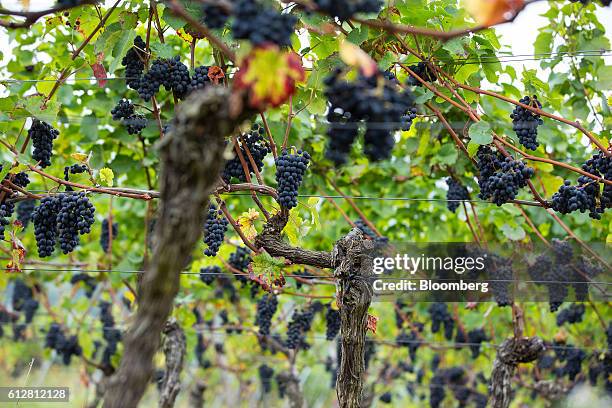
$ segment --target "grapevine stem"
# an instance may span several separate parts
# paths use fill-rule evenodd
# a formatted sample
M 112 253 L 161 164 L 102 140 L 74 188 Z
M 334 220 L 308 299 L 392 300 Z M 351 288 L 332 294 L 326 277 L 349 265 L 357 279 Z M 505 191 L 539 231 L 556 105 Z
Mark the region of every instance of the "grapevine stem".
M 265 116 L 264 113 L 260 113 L 260 117 L 262 118 L 262 122 L 268 138 L 274 159 L 278 157 L 277 151 L 276 144 L 274 140 L 270 129 Z
M 245 245 L 250 249 L 256 253 L 260 252 L 248 239 L 244 234 L 240 227 L 233 218 L 227 209 L 225 201 L 221 199 L 218 193 L 214 193 L 218 204 L 223 213 L 234 229 L 238 234 L 242 240 Z

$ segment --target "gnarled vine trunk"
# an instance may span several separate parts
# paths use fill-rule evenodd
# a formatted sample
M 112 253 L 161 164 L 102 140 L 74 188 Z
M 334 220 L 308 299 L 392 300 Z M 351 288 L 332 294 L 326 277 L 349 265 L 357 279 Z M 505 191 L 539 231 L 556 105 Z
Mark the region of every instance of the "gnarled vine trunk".
M 498 349 L 491 376 L 491 381 L 490 392 L 491 398 L 490 402 L 492 408 L 505 408 L 509 407 L 512 397 L 512 379 L 519 363 L 526 363 L 536 360 L 544 350 L 544 343 L 539 337 L 532 337 L 530 338 L 512 338 L 504 341 Z
M 332 255 L 332 263 L 335 267 L 334 275 L 338 278 L 337 300 L 340 309 L 341 319 L 341 357 L 338 372 L 336 390 L 340 408 L 359 408 L 362 402 L 363 380 L 366 365 L 364 360 L 368 310 L 372 299 L 373 293 L 371 285 L 368 279 L 371 275 L 373 267 L 372 254 L 374 247 L 373 241 L 364 239 L 363 234 L 359 229 L 353 229 L 349 234 L 338 241 L 335 246 Z
M 306 406 L 303 393 L 300 385 L 299 380 L 295 374 L 290 371 L 285 371 L 280 373 L 277 378 L 280 386 L 281 383 L 285 388 L 285 392 L 288 398 L 290 408 L 305 408 Z
M 173 307 L 173 300 L 178 291 L 180 272 L 186 265 L 195 244 L 201 235 L 201 228 L 210 193 L 218 181 L 220 171 L 224 163 L 223 154 L 225 147 L 224 137 L 230 135 L 242 121 L 253 112 L 244 111 L 237 116 L 230 112 L 231 93 L 226 87 L 211 87 L 200 93 L 195 93 L 179 107 L 173 129 L 160 142 L 161 173 L 160 178 L 160 203 L 155 230 L 153 256 L 143 277 L 136 316 L 125 338 L 122 361 L 106 392 L 104 408 L 129 408 L 137 406 L 149 382 L 153 369 L 153 356 L 159 350 L 160 334 Z
M 176 397 L 181 389 L 180 376 L 183 366 L 186 349 L 186 340 L 184 332 L 174 318 L 166 323 L 164 330 L 165 339 L 163 348 L 166 362 L 166 368 L 162 382 L 159 400 L 159 408 L 173 408 Z

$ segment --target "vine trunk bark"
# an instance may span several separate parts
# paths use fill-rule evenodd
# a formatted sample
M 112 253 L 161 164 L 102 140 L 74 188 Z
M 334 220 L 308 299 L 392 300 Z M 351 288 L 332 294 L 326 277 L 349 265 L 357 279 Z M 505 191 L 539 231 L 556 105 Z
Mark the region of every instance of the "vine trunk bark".
M 491 382 L 490 391 L 492 408 L 508 408 L 512 398 L 512 379 L 519 363 L 526 363 L 536 360 L 544 350 L 544 343 L 539 337 L 532 337 L 530 338 L 512 338 L 504 341 L 498 349 L 491 376 Z
M 159 408 L 173 408 L 177 396 L 181 388 L 180 375 L 183 368 L 184 359 L 186 351 L 186 340 L 184 332 L 174 318 L 166 323 L 163 331 L 165 336 L 165 340 L 163 349 L 165 354 L 166 368 L 162 382 L 159 400 Z
M 137 406 L 149 382 L 153 369 L 153 358 L 160 346 L 160 334 L 173 307 L 173 300 L 178 291 L 180 272 L 186 265 L 195 244 L 201 235 L 201 228 L 210 193 L 217 183 L 220 171 L 224 163 L 223 154 L 225 147 L 224 137 L 230 135 L 243 120 L 254 112 L 244 111 L 237 114 L 230 110 L 231 91 L 222 87 L 210 87 L 200 93 L 195 93 L 179 106 L 173 128 L 159 143 L 161 164 L 160 185 L 160 202 L 154 234 L 153 256 L 142 281 L 137 312 L 133 323 L 125 337 L 123 357 L 119 369 L 111 381 L 105 395 L 104 408 L 129 408 Z
M 335 267 L 334 275 L 338 278 L 337 296 L 341 317 L 341 353 L 336 388 L 340 408 L 359 408 L 362 402 L 363 382 L 365 367 L 364 359 L 368 311 L 373 295 L 372 287 L 368 280 L 372 273 L 373 267 L 372 253 L 374 249 L 373 241 L 364 239 L 363 233 L 357 229 L 353 229 L 350 233 L 337 242 L 332 253 L 332 263 Z

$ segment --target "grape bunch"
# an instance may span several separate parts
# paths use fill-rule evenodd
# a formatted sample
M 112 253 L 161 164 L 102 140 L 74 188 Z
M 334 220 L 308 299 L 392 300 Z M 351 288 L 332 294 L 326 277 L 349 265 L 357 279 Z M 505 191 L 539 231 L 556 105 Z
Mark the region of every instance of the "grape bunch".
M 358 13 L 377 13 L 383 5 L 382 0 L 359 0 L 355 1 L 347 0 L 314 0 L 317 9 L 333 17 L 335 17 L 342 21 L 349 20 L 354 15 Z
M 49 124 L 34 118 L 31 126 L 28 132 L 28 136 L 32 141 L 34 149 L 31 157 L 39 163 L 40 167 L 45 168 L 51 164 L 50 159 L 52 155 L 53 141 L 59 136 L 59 131 L 55 129 Z
M 91 298 L 97 286 L 97 280 L 93 277 L 85 273 L 79 273 L 72 276 L 70 282 L 73 285 L 75 285 L 82 281 L 85 286 L 85 291 L 87 298 Z
M 325 94 L 330 104 L 327 117 L 330 124 L 327 134 L 329 139 L 326 157 L 338 165 L 346 162 L 346 157 L 359 131 L 360 125 L 365 126 L 364 141 L 364 152 L 370 160 L 376 161 L 388 158 L 395 143 L 393 132 L 399 130 L 408 130 L 416 114 L 413 95 L 409 90 L 402 90 L 396 81 L 387 78 L 381 70 L 374 75 L 368 77 L 361 75 L 355 80 L 349 82 L 341 78 L 343 70 L 338 68 L 324 80 L 326 87 Z
M 18 221 L 20 221 L 24 229 L 27 227 L 32 217 L 33 212 L 35 208 L 36 204 L 34 200 L 28 200 L 22 201 L 17 205 L 16 213 L 16 217 Z M 0 225 L 0 229 L 2 228 Z
M 201 281 L 206 284 L 209 285 L 214 282 L 214 281 L 218 275 L 219 276 L 222 272 L 220 267 L 215 265 L 216 266 L 210 266 L 201 268 L 200 271 L 199 276 Z
M 0 239 L 4 238 L 4 234 L 6 226 L 10 224 L 9 220 L 13 213 L 15 208 L 14 202 L 4 202 L 0 204 Z
M 210 204 L 207 216 L 203 226 L 204 234 L 203 240 L 207 247 L 204 251 L 204 255 L 211 257 L 216 255 L 224 239 L 224 237 L 228 227 L 228 220 L 223 215 L 221 211 L 214 205 Z
M 452 338 L 452 334 L 454 329 L 454 320 L 448 310 L 448 307 L 446 303 L 436 302 L 431 305 L 428 310 L 431 320 L 431 329 L 432 333 L 437 333 L 440 329 L 443 324 L 444 326 L 445 333 L 445 337 L 449 340 Z
M 392 396 L 391 392 L 384 392 L 379 398 L 380 401 L 386 404 L 390 404 L 392 401 Z
M 421 344 L 421 342 L 417 333 L 415 330 L 412 330 L 408 333 L 402 331 L 396 338 L 396 344 L 400 347 L 404 347 L 408 348 L 410 358 L 412 362 L 416 362 L 416 353 L 418 349 Z
M 256 168 L 260 173 L 264 165 L 263 159 L 272 151 L 267 141 L 264 140 L 265 129 L 257 124 L 254 124 L 250 132 L 242 134 L 240 138 L 239 148 L 250 174 L 254 174 L 254 168 L 248 155 L 246 150 L 250 153 Z M 227 161 L 221 176 L 224 181 L 228 183 L 234 178 L 242 182 L 247 182 L 245 171 L 238 155 Z
M 573 274 L 571 278 L 573 289 L 574 287 L 575 296 L 577 301 L 587 301 L 589 292 L 589 282 L 598 275 L 603 272 L 603 268 L 582 256 L 578 259 L 574 268 L 572 268 Z
M 534 170 L 526 165 L 521 161 L 513 159 L 509 157 L 504 158 L 499 152 L 494 152 L 489 146 L 480 146 L 477 153 L 477 164 L 480 174 L 478 181 L 480 189 L 479 198 L 485 200 L 489 199 L 499 206 L 510 201 L 515 199 L 518 193 L 519 189 L 525 187 L 530 178 L 535 174 Z
M 562 241 L 553 240 L 553 249 L 556 244 L 558 248 L 556 256 L 557 262 L 554 263 L 548 255 L 539 255 L 533 264 L 529 265 L 528 272 L 531 279 L 539 285 L 543 285 L 547 288 L 550 308 L 550 312 L 556 312 L 567 296 L 568 292 L 568 284 L 565 282 L 573 277 L 573 266 L 567 263 L 559 263 L 559 256 L 562 250 L 558 243 Z
M 16 279 L 13 290 L 12 301 L 12 309 L 19 312 L 24 312 L 25 322 L 26 324 L 30 324 L 39 306 L 39 302 L 34 297 L 33 291 L 22 279 Z
M 40 204 L 33 212 L 32 217 L 39 256 L 42 258 L 50 256 L 53 253 L 58 234 L 57 227 L 57 214 L 59 210 L 59 203 L 56 197 L 46 197 L 41 200 Z
M 435 82 L 437 78 L 435 74 L 426 62 L 419 62 L 418 64 L 409 66 L 409 69 L 426 82 Z M 422 86 L 422 83 L 414 76 L 410 75 L 406 83 L 411 86 Z
M 264 394 L 270 393 L 271 389 L 272 379 L 274 374 L 274 370 L 265 364 L 259 365 L 258 371 Z
M 342 111 L 342 109 L 331 106 L 327 115 L 327 119 L 329 123 L 327 134 L 329 138 L 326 154 L 327 158 L 336 164 L 342 164 L 346 162 L 346 159 L 357 136 L 359 131 L 359 121 L 355 120 L 351 120 L 352 116 L 347 112 Z
M 562 214 L 567 214 L 576 211 L 584 212 L 589 211 L 589 216 L 594 219 L 600 219 L 605 210 L 612 207 L 612 186 L 605 184 L 602 191 L 598 182 L 589 177 L 583 175 L 578 178 L 578 183 L 575 187 L 568 179 L 552 197 L 552 208 L 556 211 Z M 586 161 L 582 166 L 583 170 L 592 174 L 597 177 L 601 177 L 607 180 L 612 180 L 612 158 L 606 156 L 603 152 L 599 152 Z
M 470 330 L 467 334 L 467 343 L 470 343 L 469 347 L 472 353 L 472 358 L 476 358 L 480 355 L 481 343 L 489 340 L 483 328 L 481 328 Z
M 209 70 L 209 66 L 199 66 L 194 69 L 194 73 L 191 76 L 190 85 L 189 83 L 188 92 L 200 89 L 204 89 L 208 85 L 212 82 L 211 81 L 208 75 Z
M 94 221 L 94 215 L 95 209 L 84 193 L 73 194 L 69 193 L 63 193 L 55 196 L 42 198 L 40 205 L 34 211 L 32 217 L 34 225 L 39 257 L 49 257 L 54 251 L 56 243 L 59 239 L 60 247 L 65 254 L 72 252 L 79 242 L 79 236 L 90 232 L 90 228 Z
M 123 98 L 118 103 L 111 111 L 113 120 L 118 120 L 125 125 L 129 134 L 140 134 L 143 129 L 147 127 L 147 119 L 141 114 L 135 112 L 135 107 L 131 101 Z
M 513 279 L 513 271 L 511 262 L 501 259 L 494 259 L 492 265 L 489 265 L 490 288 L 493 296 L 499 307 L 511 306 L 513 302 L 513 294 L 510 289 Z
M 239 271 L 246 273 L 248 269 L 249 264 L 251 263 L 252 259 L 250 255 L 250 250 L 245 247 L 238 247 L 235 252 L 230 255 L 228 262 L 230 266 Z M 235 276 L 237 280 L 243 283 L 243 285 L 249 280 L 245 275 L 236 274 Z
M 582 321 L 585 310 L 584 304 L 572 303 L 568 308 L 563 309 L 557 314 L 556 319 L 557 326 L 561 327 L 564 323 L 573 324 L 578 323 Z
M 19 173 L 13 175 L 12 183 L 19 187 L 25 188 L 30 182 L 28 174 L 24 172 L 19 172 Z M 0 167 L 0 172 L 1 170 L 1 165 Z
M 562 214 L 567 214 L 576 211 L 583 213 L 587 211 L 598 216 L 597 211 L 596 197 L 589 193 L 589 191 L 581 186 L 576 186 L 572 185 L 570 180 L 565 180 L 563 185 L 552 195 L 552 209 Z
M 132 89 L 136 90 L 139 88 L 144 67 L 145 53 L 146 45 L 140 36 L 137 36 L 134 41 L 134 45 L 126 54 L 122 60 L 122 65 L 126 67 L 125 73 L 127 86 Z
M 334 340 L 338 334 L 340 330 L 341 322 L 341 316 L 339 311 L 332 308 L 330 304 L 327 307 L 325 318 L 326 316 L 326 340 Z
M 115 322 L 111 312 L 112 305 L 108 302 L 102 301 L 99 303 L 100 313 L 100 320 L 102 324 L 103 337 L 106 342 L 106 346 L 104 350 L 101 363 L 103 367 L 112 367 L 111 359 L 117 350 L 117 345 L 122 336 L 120 330 L 115 327 Z
M 80 174 L 84 173 L 88 171 L 88 167 L 86 165 L 82 164 L 72 164 L 74 165 L 64 167 L 64 180 L 69 181 L 69 175 L 72 174 Z
M 272 294 L 266 294 L 261 297 L 257 303 L 255 323 L 259 328 L 259 334 L 266 336 L 270 334 L 271 321 L 273 316 L 277 309 L 278 305 L 278 301 L 276 295 Z
M 109 226 L 109 222 L 106 217 L 102 222 L 100 241 L 101 248 L 102 248 L 104 253 L 107 253 L 109 250 L 109 248 L 111 233 L 113 241 L 117 237 L 118 231 L 118 223 L 113 221 L 112 226 L 112 232 Z
M 446 181 L 448 188 L 446 197 L 447 201 L 447 208 L 454 213 L 461 204 L 459 200 L 469 200 L 469 194 L 467 188 L 451 177 L 447 177 Z
M 310 156 L 307 152 L 299 150 L 294 154 L 290 154 L 284 149 L 280 156 L 276 160 L 276 180 L 278 184 L 278 200 L 281 206 L 289 209 L 294 208 L 297 204 L 298 190 L 302 182 L 303 177 L 310 160 Z
M 57 198 L 59 201 L 59 210 L 57 216 L 57 224 L 60 248 L 65 255 L 72 252 L 79 243 L 79 235 L 90 233 L 90 228 L 94 221 L 94 215 L 95 209 L 83 192 L 78 194 L 60 194 Z
M 72 356 L 82 356 L 82 349 L 79 344 L 77 336 L 66 337 L 58 323 L 52 323 L 49 328 L 45 337 L 45 347 L 55 350 L 62 358 L 64 365 L 68 366 L 70 364 Z
M 204 4 L 202 8 L 202 13 L 203 17 L 202 20 L 204 24 L 210 28 L 214 29 L 218 29 L 223 27 L 226 23 L 229 17 L 229 13 L 223 6 L 216 4 Z
M 144 74 L 138 88 L 138 93 L 143 100 L 148 101 L 158 93 L 159 87 L 163 85 L 167 91 L 172 91 L 175 97 L 179 99 L 184 99 L 187 95 L 191 84 L 191 80 L 188 68 L 180 60 L 180 56 L 176 56 L 171 59 L 157 59 L 153 61 L 149 71 Z
M 118 121 L 116 120 L 126 119 L 132 116 L 135 112 L 135 108 L 132 102 L 128 99 L 122 98 L 117 104 L 111 111 L 112 119 Z
M 378 237 L 374 231 L 361 219 L 358 219 L 354 221 L 354 223 L 356 227 L 357 228 L 363 232 L 363 234 L 372 239 L 377 239 Z
M 295 310 L 292 316 L 292 318 L 288 325 L 287 332 L 287 339 L 285 343 L 286 347 L 293 350 L 298 349 L 308 350 L 310 346 L 305 339 L 305 334 L 310 330 L 315 314 L 315 310 L 312 305 L 303 310 Z
M 575 377 L 582 371 L 581 367 L 583 360 L 585 360 L 587 356 L 585 352 L 581 349 L 568 344 L 568 345 L 554 349 L 560 362 L 565 362 L 565 365 L 555 370 L 555 375 L 559 378 L 566 376 L 568 377 L 570 381 L 574 381 Z
M 231 27 L 234 38 L 248 40 L 255 45 L 262 45 L 267 43 L 271 43 L 281 46 L 291 46 L 291 35 L 297 22 L 297 18 L 289 14 L 282 14 L 270 7 L 266 7 L 255 0 L 235 0 L 233 7 L 233 11 L 235 17 Z
M 534 151 L 538 148 L 539 144 L 537 140 L 537 127 L 543 124 L 543 121 L 538 114 L 536 114 L 531 111 L 520 106 L 516 106 L 510 116 L 513 120 L 513 128 L 519 139 L 519 143 L 526 148 Z M 524 104 L 541 110 L 542 105 L 538 100 L 535 94 L 532 98 L 526 96 L 518 101 Z

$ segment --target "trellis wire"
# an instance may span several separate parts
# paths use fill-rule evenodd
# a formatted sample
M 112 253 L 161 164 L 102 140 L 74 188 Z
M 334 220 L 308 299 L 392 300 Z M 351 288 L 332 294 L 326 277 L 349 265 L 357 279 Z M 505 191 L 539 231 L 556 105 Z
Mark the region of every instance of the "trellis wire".
M 130 270 L 108 269 L 83 269 L 53 268 L 31 268 L 25 267 L 20 269 L 26 271 L 85 273 L 98 273 L 141 274 L 146 272 L 143 270 Z M 558 281 L 550 280 L 544 281 L 532 280 L 494 279 L 479 280 L 475 279 L 462 279 L 467 282 L 511 282 L 534 283 L 546 283 L 585 284 L 583 283 L 593 284 L 612 285 L 612 282 L 604 281 Z M 182 271 L 178 274 L 185 275 L 238 276 L 248 276 L 248 273 L 224 272 L 200 272 Z M 415 281 L 425 279 L 436 281 L 448 281 L 455 282 L 455 279 L 443 278 L 390 277 L 376 276 L 375 279 L 388 280 L 398 280 L 396 279 Z M 286 277 L 293 277 L 307 279 L 328 279 L 335 278 L 331 275 L 314 275 L 292 274 L 287 274 Z
M 505 54 L 490 56 L 472 57 L 445 59 L 437 59 L 437 61 L 448 63 L 475 64 L 489 64 L 498 63 L 519 62 L 550 59 L 571 57 L 606 56 L 612 56 L 612 49 L 601 49 L 599 50 L 584 50 L 526 54 Z M 71 78 L 63 80 L 61 84 L 71 84 L 78 81 L 104 81 L 134 79 L 131 77 L 118 77 L 103 77 Z M 59 79 L 0 79 L 0 83 L 28 83 L 51 82 L 57 82 Z M 520 57 L 532 57 L 530 58 L 518 58 Z
M 444 347 L 459 347 L 482 346 L 493 348 L 501 347 L 501 344 L 488 342 L 475 343 L 471 342 L 435 341 L 425 340 L 402 340 L 379 338 L 367 338 L 365 342 L 371 342 L 377 344 L 389 345 L 396 346 L 400 344 L 420 344 Z M 207 334 L 221 337 L 239 335 L 249 335 L 258 336 L 252 327 L 236 327 L 232 326 L 212 327 L 198 327 L 195 325 L 192 327 L 186 327 L 182 330 L 199 334 Z M 545 349 L 576 349 L 595 350 L 605 352 L 612 350 L 606 347 L 586 346 L 575 346 L 547 345 Z M 113 327 L 96 327 L 88 326 L 92 329 L 107 331 L 117 330 L 118 326 L 125 333 L 127 325 L 123 324 L 117 324 Z M 322 340 L 330 342 L 333 340 L 327 340 L 326 336 L 311 334 L 307 336 L 307 340 Z M 32 325 L 42 329 L 47 327 L 43 325 L 30 323 L 28 326 Z M 14 323 L 7 322 L 0 324 L 9 325 Z M 225 333 L 220 333 L 223 329 L 227 331 Z M 227 330 L 232 330 L 228 333 Z

